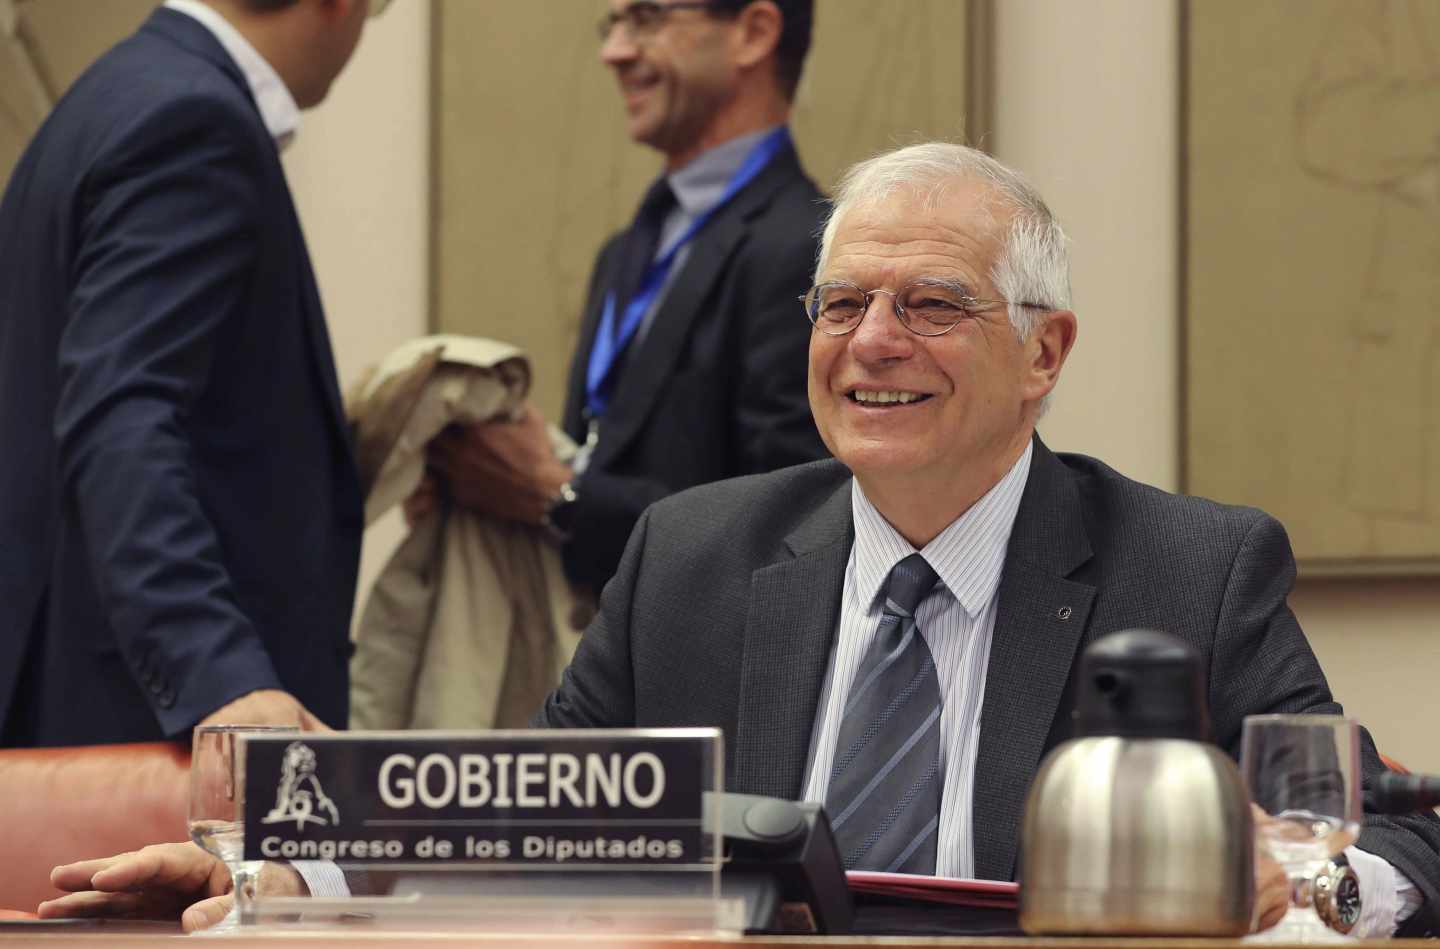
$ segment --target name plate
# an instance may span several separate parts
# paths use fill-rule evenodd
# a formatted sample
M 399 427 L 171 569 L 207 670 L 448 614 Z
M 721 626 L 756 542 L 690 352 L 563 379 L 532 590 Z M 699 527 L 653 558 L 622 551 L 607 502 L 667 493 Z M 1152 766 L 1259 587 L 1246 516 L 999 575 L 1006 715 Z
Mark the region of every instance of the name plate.
M 512 868 L 714 863 L 718 856 L 703 832 L 702 794 L 721 784 L 721 734 L 718 729 L 653 729 L 616 731 L 392 732 L 285 735 L 248 738 L 245 751 L 244 860 L 320 859 L 347 864 L 408 864 Z

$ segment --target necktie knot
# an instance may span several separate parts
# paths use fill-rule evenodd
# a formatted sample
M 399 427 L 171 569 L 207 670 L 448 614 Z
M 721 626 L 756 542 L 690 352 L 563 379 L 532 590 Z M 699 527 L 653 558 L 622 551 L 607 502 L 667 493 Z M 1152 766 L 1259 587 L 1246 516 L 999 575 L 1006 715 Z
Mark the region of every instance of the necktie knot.
M 915 610 L 939 581 L 938 574 L 918 552 L 907 557 L 894 566 L 888 578 L 885 593 L 888 607 L 892 607 L 902 615 L 912 616 Z
M 666 177 L 661 176 L 647 190 L 636 213 L 635 224 L 654 228 L 657 235 L 665 218 L 677 202 L 673 191 Z
M 612 328 L 618 339 L 624 321 L 620 316 L 641 288 L 647 270 L 660 250 L 659 244 L 666 217 L 676 205 L 675 196 L 665 177 L 661 176 L 648 189 L 638 209 L 634 220 L 623 241 L 620 265 L 614 284 L 616 296 L 616 319 Z

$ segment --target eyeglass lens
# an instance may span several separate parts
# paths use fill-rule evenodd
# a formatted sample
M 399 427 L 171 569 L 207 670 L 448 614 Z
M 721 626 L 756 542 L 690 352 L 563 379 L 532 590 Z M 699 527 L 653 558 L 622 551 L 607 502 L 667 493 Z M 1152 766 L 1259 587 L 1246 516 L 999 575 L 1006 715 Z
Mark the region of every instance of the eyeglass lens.
M 662 4 L 653 0 L 638 0 L 616 11 L 606 12 L 597 23 L 597 33 L 602 41 L 607 40 L 616 25 L 620 24 L 630 39 L 642 38 L 652 35 L 659 30 L 667 14 L 672 9 L 706 5 L 693 3 Z
M 921 335 L 941 335 L 972 314 L 976 300 L 957 289 L 927 284 L 911 284 L 893 294 L 898 319 L 909 329 Z M 891 295 L 886 291 L 877 290 L 867 293 L 855 287 L 841 284 L 830 284 L 815 287 L 807 299 L 807 312 L 815 326 L 827 334 L 840 335 L 851 331 L 861 322 L 873 294 Z

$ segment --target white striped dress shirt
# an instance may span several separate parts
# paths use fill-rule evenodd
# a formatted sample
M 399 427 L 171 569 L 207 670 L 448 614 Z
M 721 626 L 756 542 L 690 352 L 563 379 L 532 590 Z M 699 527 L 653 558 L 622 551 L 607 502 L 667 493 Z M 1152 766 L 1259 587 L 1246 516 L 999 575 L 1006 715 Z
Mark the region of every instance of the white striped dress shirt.
M 995 616 L 995 601 L 1007 546 L 1028 474 L 1033 448 L 1028 445 L 1021 457 L 994 487 L 920 551 L 942 582 L 922 601 L 915 613 L 918 627 L 934 658 L 942 697 L 941 732 L 941 766 L 944 775 L 935 873 L 942 876 L 972 877 L 974 863 L 972 817 L 973 783 L 986 671 Z M 885 606 L 881 591 L 893 566 L 916 551 L 874 508 L 857 482 L 852 482 L 852 513 L 856 535 L 845 574 L 838 637 L 817 708 L 804 799 L 824 804 L 843 708 L 857 670 L 876 633 Z

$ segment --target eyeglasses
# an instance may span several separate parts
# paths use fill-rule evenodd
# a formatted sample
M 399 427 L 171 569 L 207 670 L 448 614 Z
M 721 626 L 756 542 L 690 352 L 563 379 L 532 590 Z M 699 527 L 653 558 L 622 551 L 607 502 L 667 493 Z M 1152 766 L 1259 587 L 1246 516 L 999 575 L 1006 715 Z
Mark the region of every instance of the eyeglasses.
M 875 294 L 884 294 L 892 297 L 897 318 L 905 328 L 918 335 L 930 337 L 943 335 L 965 320 L 1010 304 L 1003 300 L 982 300 L 971 296 L 963 285 L 939 279 L 922 279 L 908 284 L 897 291 L 881 289 L 865 290 L 846 282 L 829 282 L 816 285 L 800 298 L 810 322 L 822 333 L 832 336 L 843 336 L 855 330 L 861 323 Z M 1045 310 L 1051 307 L 1030 303 L 1016 303 L 1017 306 Z
M 596 24 L 598 37 L 602 42 L 607 41 L 616 24 L 623 24 L 626 35 L 634 42 L 650 38 L 659 31 L 672 11 L 687 9 L 709 9 L 714 5 L 713 0 L 679 0 L 669 3 L 661 3 L 654 0 L 637 0 L 616 11 L 610 11 L 603 15 Z

